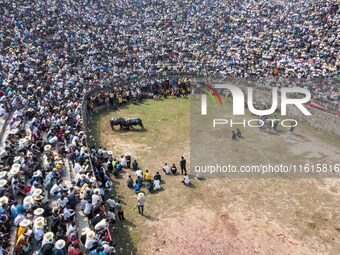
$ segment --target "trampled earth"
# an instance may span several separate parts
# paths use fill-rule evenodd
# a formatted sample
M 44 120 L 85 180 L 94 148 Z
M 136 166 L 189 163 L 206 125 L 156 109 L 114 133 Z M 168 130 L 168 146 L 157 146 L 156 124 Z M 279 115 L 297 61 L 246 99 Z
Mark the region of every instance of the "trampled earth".
M 202 181 L 196 180 L 191 175 L 192 187 L 186 187 L 181 182 L 182 176 L 163 176 L 162 191 L 149 194 L 144 185 L 142 190 L 146 192 L 145 216 L 140 216 L 134 208 L 136 198 L 134 192 L 127 187 L 125 181 L 128 174 L 135 178 L 135 174 L 127 169 L 120 179 L 115 179 L 116 196 L 123 200 L 127 222 L 117 222 L 114 236 L 118 244 L 117 248 L 118 254 L 210 254 L 272 254 L 340 254 L 340 214 L 338 208 L 340 201 L 340 181 L 336 178 L 270 178 L 208 178 Z M 161 170 L 165 162 L 178 165 L 182 154 L 190 161 L 190 99 L 168 99 L 163 101 L 150 100 L 140 105 L 131 105 L 118 111 L 104 112 L 93 118 L 92 134 L 99 144 L 112 151 L 117 158 L 127 152 L 131 153 L 132 159 L 136 159 L 143 170 L 148 169 L 152 175 Z M 309 162 L 310 164 L 322 162 L 338 162 L 340 157 L 340 139 L 324 133 L 312 127 L 302 124 L 297 128 L 295 138 L 288 141 L 286 129 L 281 127 L 277 135 L 269 134 L 258 129 L 247 129 L 243 131 L 244 139 L 234 143 L 230 138 L 231 128 L 224 127 L 210 133 L 210 139 L 226 138 L 225 142 L 225 155 L 236 162 L 249 161 L 281 160 L 285 162 Z M 108 123 L 113 116 L 140 117 L 143 121 L 146 130 L 121 131 L 117 129 L 112 131 Z

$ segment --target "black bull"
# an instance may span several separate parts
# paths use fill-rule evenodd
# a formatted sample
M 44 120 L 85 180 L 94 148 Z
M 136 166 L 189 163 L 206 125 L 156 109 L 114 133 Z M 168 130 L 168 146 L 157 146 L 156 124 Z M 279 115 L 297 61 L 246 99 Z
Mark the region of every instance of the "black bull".
M 113 130 L 115 125 L 120 125 L 121 130 L 122 128 L 126 129 L 130 129 L 130 127 L 137 126 L 137 125 L 144 129 L 144 126 L 141 119 L 139 118 L 134 118 L 126 120 L 123 118 L 120 117 L 116 118 L 112 118 L 110 121 L 110 125 Z

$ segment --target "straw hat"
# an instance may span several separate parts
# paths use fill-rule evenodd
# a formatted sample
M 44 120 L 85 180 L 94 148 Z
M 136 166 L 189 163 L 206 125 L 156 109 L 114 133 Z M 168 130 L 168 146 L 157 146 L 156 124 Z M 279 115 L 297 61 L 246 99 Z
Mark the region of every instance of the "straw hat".
M 7 184 L 7 180 L 1 179 L 0 182 L 0 187 L 2 187 L 6 185 Z
M 45 151 L 50 151 L 52 147 L 51 145 L 45 145 L 44 148 Z
M 24 139 L 26 140 L 24 141 L 30 141 L 31 139 L 31 137 L 30 136 L 26 136 Z
M 44 234 L 43 239 L 51 243 L 52 241 L 53 243 L 54 233 L 50 232 L 49 232 L 48 232 Z
M 140 197 L 144 197 L 145 196 L 144 193 L 141 192 L 139 193 L 138 194 L 139 199 Z
M 45 224 L 44 221 L 40 220 L 37 221 L 36 219 L 34 223 L 34 228 L 43 228 Z
M 35 177 L 39 177 L 39 172 L 37 171 L 33 173 L 34 178 Z
M 89 241 L 90 240 L 94 238 L 95 236 L 95 232 L 91 230 L 87 232 L 86 237 Z
M 14 158 L 14 162 L 20 161 L 21 160 L 21 156 L 20 155 L 15 157 Z
M 35 189 L 32 195 L 33 196 L 37 196 L 42 194 L 43 192 L 43 190 L 41 189 Z
M 91 177 L 90 180 L 90 182 L 93 182 L 91 183 L 96 182 L 96 177 Z
M 7 174 L 7 172 L 5 171 L 1 171 L 0 174 L 0 179 L 6 176 Z
M 12 130 L 8 133 L 12 135 L 18 134 L 16 133 L 18 132 L 14 129 L 15 130 Z
M 11 168 L 12 169 L 20 169 L 21 165 L 22 164 L 14 163 Z
M 33 196 L 33 200 L 36 201 L 40 201 L 44 199 L 44 197 L 40 195 L 35 195 L 37 196 Z
M 0 198 L 0 204 L 7 204 L 9 200 L 10 199 L 6 196 L 4 196 Z
M 23 227 L 27 227 L 27 226 L 31 225 L 32 222 L 30 220 L 26 219 L 24 220 L 22 220 L 19 224 L 19 226 Z
M 16 175 L 19 171 L 19 169 L 17 168 L 12 168 L 9 173 L 12 175 Z
M 65 242 L 65 241 L 61 239 L 57 241 L 56 240 L 55 246 L 58 250 L 59 248 L 59 250 L 64 248 L 66 243 Z
M 26 196 L 23 201 L 23 204 L 26 205 L 30 204 L 34 201 L 33 200 L 32 196 Z
M 90 228 L 86 227 L 82 229 L 81 234 L 82 235 L 86 235 L 90 230 Z
M 21 165 L 16 163 L 12 165 L 10 172 L 13 176 L 14 175 L 18 173 L 21 167 Z
M 44 209 L 42 208 L 38 208 L 34 210 L 33 214 L 36 216 L 42 215 L 44 213 Z
M 94 191 L 94 193 L 96 193 L 100 194 L 100 189 L 99 188 L 95 188 Z
M 38 221 L 42 221 L 45 222 L 45 218 L 42 216 L 37 216 L 39 217 L 35 218 L 34 222 Z

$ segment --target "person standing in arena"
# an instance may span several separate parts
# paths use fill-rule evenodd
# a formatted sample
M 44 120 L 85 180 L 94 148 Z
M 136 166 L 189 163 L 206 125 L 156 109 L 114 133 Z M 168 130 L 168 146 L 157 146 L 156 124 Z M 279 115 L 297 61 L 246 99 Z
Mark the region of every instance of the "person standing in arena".
M 181 169 L 181 173 L 182 175 L 187 173 L 186 170 L 186 158 L 185 160 L 184 156 L 181 157 L 180 165 Z

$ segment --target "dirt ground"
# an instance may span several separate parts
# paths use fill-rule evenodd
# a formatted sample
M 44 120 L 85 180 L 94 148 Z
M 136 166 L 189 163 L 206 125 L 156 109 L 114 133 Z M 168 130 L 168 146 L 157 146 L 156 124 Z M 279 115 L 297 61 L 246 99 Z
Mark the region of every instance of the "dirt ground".
M 125 205 L 126 222 L 117 222 L 114 232 L 118 245 L 118 254 L 197 254 L 201 255 L 222 254 L 276 254 L 280 255 L 297 254 L 340 254 L 340 213 L 338 209 L 340 198 L 339 180 L 335 178 L 272 178 L 210 178 L 200 181 L 192 178 L 192 185 L 188 188 L 181 183 L 182 176 L 163 176 L 162 191 L 150 194 L 143 188 L 146 194 L 145 217 L 139 215 L 137 211 L 133 210 L 136 200 L 134 192 L 126 187 L 125 181 L 128 174 L 135 175 L 131 170 L 126 170 L 122 178 L 115 180 L 116 197 L 122 199 Z M 104 112 L 95 116 L 90 128 L 96 142 L 110 150 L 118 157 L 126 152 L 131 152 L 132 159 L 136 159 L 143 170 L 147 169 L 153 174 L 161 170 L 165 162 L 178 165 L 182 154 L 190 160 L 189 99 L 169 99 L 164 101 L 148 101 L 142 105 L 133 105 L 115 112 Z M 286 140 L 286 130 L 282 130 L 278 135 L 271 135 L 256 129 L 244 130 L 245 139 L 233 144 L 230 138 L 230 130 L 216 130 L 208 134 L 214 138 L 222 137 L 227 134 L 224 142 L 228 157 L 236 162 L 257 162 L 268 160 L 287 162 L 306 162 L 313 163 L 326 162 L 339 163 L 340 155 L 340 139 L 329 135 L 306 125 L 300 125 L 293 140 Z M 133 131 L 111 130 L 108 123 L 113 116 L 135 117 L 142 118 L 147 131 L 140 131 L 138 127 Z M 122 234 L 122 229 L 129 234 Z

